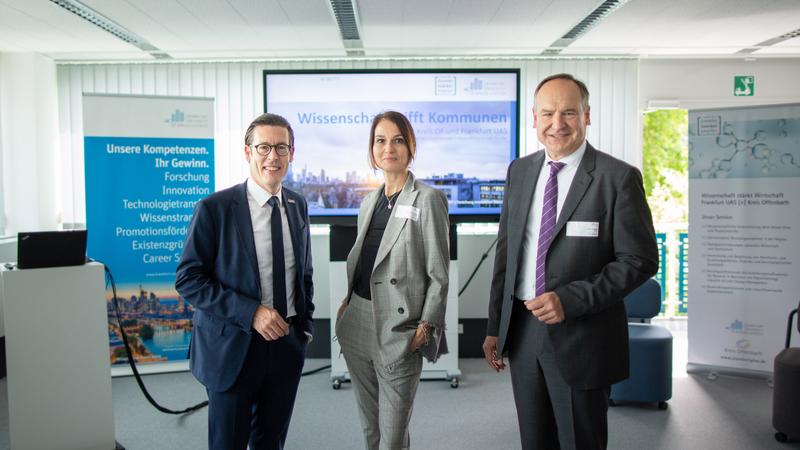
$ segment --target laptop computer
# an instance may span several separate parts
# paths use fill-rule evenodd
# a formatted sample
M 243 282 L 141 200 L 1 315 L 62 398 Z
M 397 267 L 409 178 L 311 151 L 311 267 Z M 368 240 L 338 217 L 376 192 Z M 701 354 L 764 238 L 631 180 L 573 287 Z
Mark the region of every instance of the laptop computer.
M 83 265 L 86 261 L 87 230 L 68 231 L 18 232 L 17 253 L 17 268 L 22 269 Z

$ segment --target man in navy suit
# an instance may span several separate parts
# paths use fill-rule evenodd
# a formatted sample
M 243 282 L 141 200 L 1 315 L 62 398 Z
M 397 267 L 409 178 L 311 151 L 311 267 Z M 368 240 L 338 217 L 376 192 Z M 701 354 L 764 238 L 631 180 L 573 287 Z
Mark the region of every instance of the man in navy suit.
M 244 153 L 250 169 L 250 178 L 241 184 L 215 193 L 197 203 L 176 275 L 176 290 L 194 306 L 192 342 L 190 348 L 190 365 L 193 375 L 206 387 L 209 400 L 209 449 L 269 449 L 283 449 L 308 344 L 312 336 L 313 290 L 309 224 L 307 204 L 302 195 L 281 187 L 294 153 L 294 132 L 286 119 L 275 114 L 263 114 L 254 120 L 246 131 Z

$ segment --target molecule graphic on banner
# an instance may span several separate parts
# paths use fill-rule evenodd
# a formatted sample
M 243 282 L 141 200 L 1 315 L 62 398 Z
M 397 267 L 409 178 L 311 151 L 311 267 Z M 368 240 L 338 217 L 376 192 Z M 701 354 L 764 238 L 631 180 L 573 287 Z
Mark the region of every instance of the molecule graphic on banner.
M 723 123 L 721 133 L 714 137 L 713 145 L 704 146 L 704 151 L 698 151 L 697 142 L 689 141 L 689 169 L 691 178 L 714 178 L 772 176 L 800 176 L 800 157 L 792 153 L 799 151 L 797 142 L 790 144 L 790 131 L 800 128 L 800 121 L 796 120 L 779 119 L 777 120 L 768 120 L 737 122 L 736 127 L 730 122 Z M 794 141 L 798 141 L 795 134 Z M 704 137 L 697 140 L 706 140 Z M 724 152 L 718 151 L 725 148 Z

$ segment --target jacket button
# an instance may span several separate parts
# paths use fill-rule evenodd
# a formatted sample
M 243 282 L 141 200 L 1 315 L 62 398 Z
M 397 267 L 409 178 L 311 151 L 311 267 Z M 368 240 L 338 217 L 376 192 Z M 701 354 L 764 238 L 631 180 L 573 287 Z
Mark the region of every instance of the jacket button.
M 404 312 L 404 308 L 401 307 L 397 309 L 398 313 L 403 314 Z
M 393 279 L 390 280 L 390 284 L 395 285 L 397 284 L 397 280 L 393 278 Z

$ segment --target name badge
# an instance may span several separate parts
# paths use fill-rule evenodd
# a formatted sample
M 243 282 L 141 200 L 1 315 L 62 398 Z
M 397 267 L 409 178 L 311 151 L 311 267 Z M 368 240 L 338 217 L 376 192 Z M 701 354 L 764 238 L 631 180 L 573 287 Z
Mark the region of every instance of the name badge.
M 419 221 L 420 212 L 419 208 L 413 206 L 407 205 L 396 205 L 395 218 L 410 219 L 414 221 Z
M 567 236 L 582 237 L 598 237 L 599 233 L 599 222 L 567 221 L 567 230 L 566 232 Z

